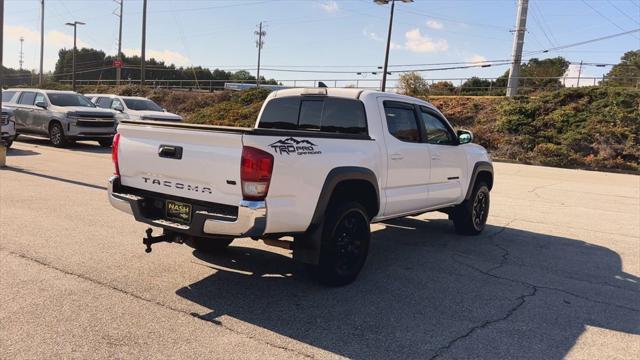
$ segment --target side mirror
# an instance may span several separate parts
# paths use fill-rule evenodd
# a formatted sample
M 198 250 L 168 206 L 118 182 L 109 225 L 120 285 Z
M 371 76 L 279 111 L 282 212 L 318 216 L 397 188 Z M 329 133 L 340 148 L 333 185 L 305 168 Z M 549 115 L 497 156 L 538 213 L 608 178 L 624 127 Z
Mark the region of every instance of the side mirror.
M 123 106 L 122 105 L 118 105 L 114 107 L 114 111 L 115 110 L 122 113 L 124 110 Z
M 37 101 L 34 105 L 40 108 L 45 109 L 47 108 L 46 104 L 44 102 L 40 101 L 38 103 Z
M 162 108 L 163 113 L 164 112 L 166 112 L 168 111 L 164 108 Z
M 473 141 L 473 134 L 471 131 L 465 130 L 458 130 L 457 133 L 459 144 L 465 144 L 469 143 Z

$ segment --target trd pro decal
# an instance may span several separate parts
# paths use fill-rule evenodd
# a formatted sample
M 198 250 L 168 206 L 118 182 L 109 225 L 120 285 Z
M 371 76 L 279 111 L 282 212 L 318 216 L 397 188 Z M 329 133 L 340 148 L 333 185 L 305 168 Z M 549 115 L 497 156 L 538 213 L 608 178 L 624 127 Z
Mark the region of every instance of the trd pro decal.
M 276 153 L 280 154 L 293 155 L 312 155 L 321 154 L 321 150 L 317 150 L 318 145 L 315 144 L 310 141 L 305 139 L 301 140 L 296 139 L 291 137 L 285 139 L 279 140 L 269 145 L 270 147 L 274 149 Z

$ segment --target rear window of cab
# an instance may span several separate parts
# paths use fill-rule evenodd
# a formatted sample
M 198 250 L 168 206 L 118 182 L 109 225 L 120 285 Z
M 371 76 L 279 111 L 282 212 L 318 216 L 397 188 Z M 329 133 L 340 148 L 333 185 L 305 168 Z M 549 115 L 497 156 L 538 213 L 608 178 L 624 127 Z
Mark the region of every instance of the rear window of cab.
M 367 134 L 367 125 L 364 104 L 359 100 L 325 96 L 293 96 L 272 99 L 268 102 L 259 121 L 258 128 L 315 131 L 333 133 L 356 134 Z

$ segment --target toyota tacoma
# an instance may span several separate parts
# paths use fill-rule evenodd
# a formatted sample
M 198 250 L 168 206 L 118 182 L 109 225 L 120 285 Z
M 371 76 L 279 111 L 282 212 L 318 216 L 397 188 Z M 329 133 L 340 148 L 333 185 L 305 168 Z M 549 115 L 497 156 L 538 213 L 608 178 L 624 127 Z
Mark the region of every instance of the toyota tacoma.
M 493 168 L 487 150 L 473 143 L 472 133 L 464 130 L 455 131 L 440 111 L 426 101 L 397 94 L 355 89 L 312 88 L 273 91 L 265 100 L 254 128 L 239 128 L 153 121 L 120 121 L 112 152 L 116 174 L 109 180 L 108 195 L 113 207 L 131 214 L 138 221 L 163 229 L 162 235 L 154 236 L 150 227 L 143 242 L 151 252 L 151 244 L 162 241 L 186 243 L 206 252 L 226 248 L 235 238 L 248 237 L 280 246 L 284 243 L 293 253 L 293 258 L 307 264 L 313 277 L 322 283 L 335 286 L 353 282 L 364 265 L 370 242 L 370 223 L 435 211 L 447 212 L 457 232 L 469 235 L 479 234 L 485 226 L 489 210 L 490 191 L 493 185 Z

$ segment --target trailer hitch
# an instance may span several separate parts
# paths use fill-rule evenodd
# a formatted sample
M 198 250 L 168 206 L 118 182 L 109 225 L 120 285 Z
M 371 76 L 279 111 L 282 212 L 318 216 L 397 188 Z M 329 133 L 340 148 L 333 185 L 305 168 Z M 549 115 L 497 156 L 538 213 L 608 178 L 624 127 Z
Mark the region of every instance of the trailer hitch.
M 175 233 L 169 232 L 164 229 L 162 235 L 156 236 L 152 235 L 153 231 L 152 227 L 145 230 L 147 236 L 143 238 L 143 243 L 146 247 L 144 252 L 149 253 L 152 251 L 152 244 L 163 242 L 174 243 L 178 243 L 182 244 L 185 240 L 182 235 Z

